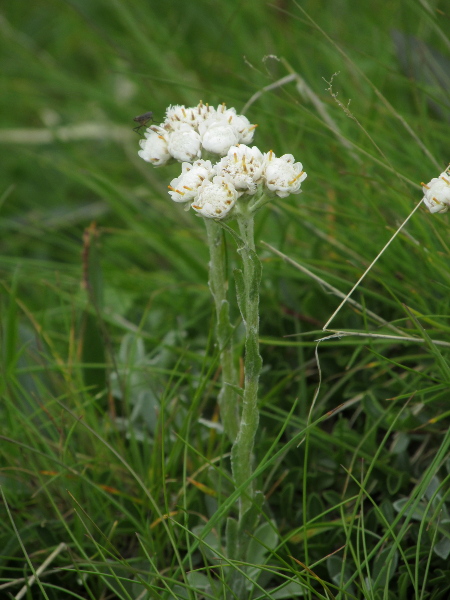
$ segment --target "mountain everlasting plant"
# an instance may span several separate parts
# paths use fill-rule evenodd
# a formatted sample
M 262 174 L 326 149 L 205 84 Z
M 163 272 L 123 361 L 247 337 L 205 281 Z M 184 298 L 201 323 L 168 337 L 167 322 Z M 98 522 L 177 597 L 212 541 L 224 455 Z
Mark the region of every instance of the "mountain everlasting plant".
M 240 490 L 239 517 L 234 526 L 230 519 L 227 526 L 234 530 L 227 537 L 235 540 L 234 549 L 228 548 L 229 559 L 244 560 L 252 506 L 261 502 L 262 493 L 256 491 L 252 481 L 253 447 L 259 419 L 258 404 L 258 386 L 262 363 L 259 351 L 259 290 L 261 275 L 261 265 L 255 251 L 254 232 L 254 215 L 261 207 L 272 199 L 300 193 L 302 183 L 307 177 L 302 165 L 290 153 L 277 157 L 273 151 L 263 152 L 251 144 L 256 127 L 245 116 L 237 114 L 235 109 L 220 105 L 216 108 L 200 102 L 196 107 L 169 106 L 163 124 L 149 126 L 140 144 L 139 156 L 156 167 L 176 161 L 181 162 L 181 173 L 169 184 L 169 195 L 174 202 L 183 204 L 186 211 L 192 209 L 196 216 L 204 219 L 210 253 L 209 284 L 214 301 L 217 320 L 216 330 L 222 370 L 222 384 L 218 398 L 224 430 L 232 444 L 231 463 L 234 486 Z M 227 278 L 222 246 L 222 240 L 224 229 L 236 240 L 243 267 L 234 271 L 238 305 L 245 328 L 245 348 L 244 389 L 240 390 L 233 350 L 233 326 L 230 321 Z M 243 594 L 245 582 L 241 581 L 231 587 L 238 598 Z M 238 233 L 227 224 L 236 220 Z

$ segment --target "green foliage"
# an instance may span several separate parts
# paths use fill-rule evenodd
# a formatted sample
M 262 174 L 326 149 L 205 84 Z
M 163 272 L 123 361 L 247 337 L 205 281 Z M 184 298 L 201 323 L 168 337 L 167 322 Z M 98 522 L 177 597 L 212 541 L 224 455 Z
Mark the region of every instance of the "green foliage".
M 0 597 L 16 597 L 36 570 L 38 578 L 22 596 L 40 600 L 65 598 L 162 600 L 245 597 L 249 599 L 446 600 L 450 596 L 449 387 L 450 276 L 447 215 L 430 215 L 422 206 L 393 240 L 328 326 L 341 334 L 316 343 L 333 332 L 321 330 L 341 301 L 421 199 L 420 183 L 438 175 L 448 164 L 449 112 L 448 6 L 439 0 L 274 2 L 154 2 L 114 0 L 38 2 L 5 2 L 1 20 L 2 92 L 0 99 L 2 161 L 0 294 L 0 484 L 3 495 L 0 524 Z M 260 385 L 260 421 L 255 441 L 254 488 L 261 491 L 248 514 L 248 546 L 237 551 L 238 494 L 230 482 L 230 444 L 221 428 L 217 399 L 220 388 L 219 351 L 215 342 L 215 314 L 208 287 L 208 250 L 202 221 L 169 200 L 166 187 L 181 167 L 152 168 L 138 158 L 133 116 L 152 110 L 159 123 L 168 104 L 226 103 L 239 111 L 253 98 L 245 114 L 258 126 L 254 143 L 262 150 L 294 154 L 308 173 L 301 195 L 270 203 L 256 214 L 256 251 L 262 263 L 260 325 L 263 366 Z M 231 276 L 241 265 L 236 245 L 228 234 L 227 255 L 231 296 L 243 295 L 242 281 Z M 238 342 L 245 344 L 238 304 L 229 307 Z

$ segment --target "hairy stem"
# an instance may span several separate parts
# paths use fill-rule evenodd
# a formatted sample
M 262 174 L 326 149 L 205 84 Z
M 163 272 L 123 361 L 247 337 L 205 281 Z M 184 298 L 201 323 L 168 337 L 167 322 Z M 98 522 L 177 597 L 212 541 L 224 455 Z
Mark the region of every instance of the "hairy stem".
M 241 211 L 237 218 L 240 234 L 243 244 L 239 250 L 243 263 L 243 271 L 235 271 L 238 301 L 245 327 L 246 334 L 245 347 L 245 383 L 241 417 L 237 437 L 232 449 L 232 468 L 236 487 L 242 486 L 251 478 L 253 471 L 253 452 L 254 442 L 259 420 L 259 414 L 257 402 L 259 378 L 262 366 L 262 361 L 259 351 L 259 289 L 261 277 L 261 265 L 254 248 L 254 224 L 253 215 L 243 206 Z M 241 493 L 239 508 L 239 520 L 241 521 L 246 512 L 252 505 L 255 493 L 253 482 Z
M 230 441 L 234 442 L 238 433 L 239 423 L 239 413 L 238 396 L 235 390 L 237 386 L 237 371 L 234 363 L 233 350 L 233 327 L 230 321 L 229 312 L 229 303 L 227 299 L 228 285 L 223 243 L 223 230 L 213 219 L 204 219 L 206 227 L 210 253 L 209 274 L 209 285 L 215 304 L 217 323 L 216 328 L 222 371 L 222 384 L 218 399 L 223 427 Z

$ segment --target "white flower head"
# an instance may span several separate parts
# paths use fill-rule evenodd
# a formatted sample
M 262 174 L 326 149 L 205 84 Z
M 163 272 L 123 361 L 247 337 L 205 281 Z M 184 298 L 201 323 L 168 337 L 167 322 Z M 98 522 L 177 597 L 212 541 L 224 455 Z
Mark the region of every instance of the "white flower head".
M 167 108 L 165 121 L 159 126 L 154 125 L 148 128 L 145 135 L 146 139 L 140 142 L 142 150 L 138 153 L 143 159 L 157 166 L 163 165 L 173 158 L 181 162 L 193 162 L 201 157 L 202 150 L 221 156 L 225 156 L 230 148 L 240 143 L 249 143 L 252 139 L 256 125 L 251 125 L 247 118 L 237 114 L 234 108 L 227 109 L 225 104 L 220 105 L 217 109 L 200 101 L 198 105 L 193 107 L 187 107 L 183 105 L 174 105 Z
M 191 202 L 197 197 L 198 189 L 205 180 L 209 180 L 213 177 L 214 172 L 210 161 L 198 160 L 192 164 L 186 162 L 182 163 L 182 172 L 180 176 L 172 180 L 169 186 L 169 193 L 173 201 L 178 202 Z
M 215 117 L 209 118 L 199 125 L 199 132 L 201 136 L 202 144 L 205 151 L 222 156 L 226 155 L 230 147 L 234 146 L 238 143 L 239 139 L 238 133 L 234 127 L 225 121 L 215 119 Z
M 191 205 L 198 215 L 208 218 L 221 219 L 227 215 L 235 205 L 236 201 L 240 194 L 227 177 L 215 175 L 211 181 L 205 180 L 199 188 L 197 197 Z
M 198 105 L 194 109 L 195 113 L 196 111 L 198 125 L 205 120 L 216 114 L 216 109 L 208 104 L 204 104 L 201 100 Z
M 257 190 L 257 185 L 262 179 L 264 163 L 264 156 L 256 146 L 251 148 L 243 144 L 232 146 L 228 151 L 227 156 L 222 158 L 215 166 L 215 172 L 219 175 L 225 175 L 232 181 L 235 188 L 248 194 L 254 194 Z
M 167 164 L 172 157 L 168 149 L 168 134 L 163 128 L 156 126 L 152 126 L 145 131 L 145 138 L 141 139 L 140 142 L 141 150 L 138 151 L 138 155 L 146 161 L 153 164 L 155 166 L 161 166 Z
M 295 162 L 295 158 L 290 154 L 285 154 L 278 159 L 271 150 L 265 156 L 264 181 L 269 191 L 273 192 L 278 196 L 282 198 L 286 197 L 291 194 L 296 194 L 301 193 L 301 183 L 306 179 L 307 175 L 304 171 L 301 163 Z
M 189 107 L 187 108 L 183 105 L 179 105 L 169 106 L 166 111 L 166 118 L 163 124 L 164 128 L 170 131 L 179 129 L 182 124 L 189 126 L 197 132 L 199 124 L 216 113 L 215 108 L 201 102 L 195 107 Z
M 222 156 L 226 155 L 230 147 L 234 146 L 240 143 L 247 143 L 251 142 L 256 125 L 252 125 L 246 117 L 242 115 L 237 115 L 234 108 L 227 109 L 225 105 L 219 105 L 216 111 L 208 115 L 203 122 L 199 124 L 199 132 L 202 137 L 202 144 L 204 149 L 209 152 Z
M 179 125 L 183 123 L 187 124 L 193 128 L 197 127 L 197 121 L 196 116 L 192 108 L 187 108 L 183 105 L 175 105 L 173 106 L 169 106 L 166 111 L 166 118 L 163 124 L 170 130 L 178 129 Z
M 181 124 L 179 128 L 169 133 L 168 138 L 168 151 L 175 159 L 181 162 L 192 162 L 201 157 L 201 142 L 200 135 L 187 124 Z
M 243 115 L 236 114 L 236 110 L 233 108 L 227 109 L 225 105 L 223 104 L 217 108 L 217 119 L 227 123 L 234 128 L 238 135 L 238 143 L 242 143 L 247 144 L 251 142 L 257 125 L 251 124 L 249 120 Z
M 422 184 L 424 191 L 424 196 L 423 201 L 431 213 L 443 213 L 448 211 L 450 207 L 450 165 L 445 171 L 440 174 L 439 178 L 434 178 L 427 184 Z

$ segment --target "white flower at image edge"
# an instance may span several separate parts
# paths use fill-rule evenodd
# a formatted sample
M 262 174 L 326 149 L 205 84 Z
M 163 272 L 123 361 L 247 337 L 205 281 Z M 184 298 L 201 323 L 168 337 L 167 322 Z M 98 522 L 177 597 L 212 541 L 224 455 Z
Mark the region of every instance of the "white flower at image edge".
M 279 158 L 271 151 L 266 154 L 265 161 L 264 180 L 269 191 L 273 192 L 278 196 L 282 198 L 286 197 L 291 194 L 296 194 L 301 193 L 300 185 L 306 179 L 307 175 L 304 171 L 301 163 L 295 162 L 295 158 L 290 154 L 285 154 Z
M 196 197 L 198 192 L 198 188 L 202 185 L 203 181 L 211 179 L 214 173 L 210 161 L 198 160 L 192 164 L 184 162 L 182 165 L 182 171 L 180 176 L 172 180 L 169 186 L 169 193 L 173 201 L 178 202 L 192 202 Z
M 162 128 L 157 126 L 153 126 L 145 132 L 145 139 L 141 139 L 140 142 L 141 150 L 138 151 L 138 154 L 141 158 L 155 166 L 160 166 L 164 165 L 172 158 L 168 148 L 168 133 Z
M 201 157 L 201 142 L 200 135 L 188 125 L 183 123 L 177 130 L 170 132 L 168 139 L 168 151 L 175 159 L 181 162 L 191 162 Z
M 439 178 L 434 178 L 427 184 L 422 184 L 424 191 L 424 196 L 423 201 L 431 213 L 443 213 L 448 211 L 450 207 L 450 166 L 449 168 L 440 174 Z
M 221 176 L 215 176 L 211 181 L 205 180 L 199 188 L 197 197 L 191 205 L 198 215 L 208 218 L 222 219 L 231 211 L 240 195 L 228 178 Z

